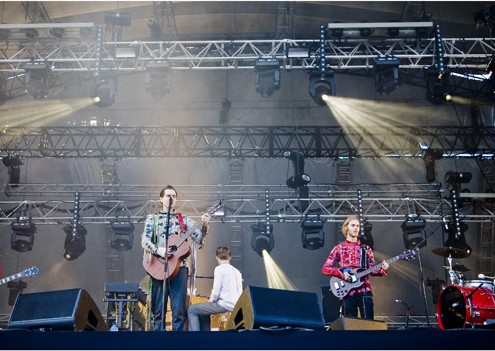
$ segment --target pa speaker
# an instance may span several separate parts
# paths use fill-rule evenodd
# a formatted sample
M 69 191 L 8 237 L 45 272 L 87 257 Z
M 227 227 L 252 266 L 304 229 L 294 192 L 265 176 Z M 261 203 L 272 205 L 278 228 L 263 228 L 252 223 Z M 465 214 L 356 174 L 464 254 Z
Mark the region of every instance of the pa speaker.
M 106 324 L 96 304 L 87 291 L 83 289 L 71 289 L 25 294 L 19 294 L 12 311 L 8 326 L 8 328 L 56 330 L 95 331 L 102 331 L 107 330 Z
M 251 287 L 246 288 L 241 295 L 234 308 L 227 323 L 227 329 L 257 329 L 261 327 L 288 327 L 286 326 L 320 330 L 324 330 L 324 322 L 317 294 L 311 293 L 256 287 Z
M 351 317 L 340 317 L 334 321 L 331 325 L 330 329 L 333 330 L 387 330 L 387 326 L 385 322 L 381 321 L 370 320 Z
M 332 292 L 329 286 L 322 286 L 321 289 L 321 301 L 325 323 L 329 324 L 336 320 L 341 314 L 340 312 L 342 303 L 340 299 L 335 296 Z

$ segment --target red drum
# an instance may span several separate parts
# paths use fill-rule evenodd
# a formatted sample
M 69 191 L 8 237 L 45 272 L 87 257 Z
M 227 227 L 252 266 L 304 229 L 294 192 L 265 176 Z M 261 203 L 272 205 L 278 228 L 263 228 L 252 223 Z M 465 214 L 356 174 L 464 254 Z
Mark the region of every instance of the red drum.
M 436 315 L 439 326 L 442 330 L 448 329 L 474 327 L 483 325 L 484 322 L 489 319 L 495 319 L 495 294 L 489 289 L 481 287 L 477 291 L 475 287 L 458 286 L 454 285 L 448 285 L 441 293 L 436 306 Z

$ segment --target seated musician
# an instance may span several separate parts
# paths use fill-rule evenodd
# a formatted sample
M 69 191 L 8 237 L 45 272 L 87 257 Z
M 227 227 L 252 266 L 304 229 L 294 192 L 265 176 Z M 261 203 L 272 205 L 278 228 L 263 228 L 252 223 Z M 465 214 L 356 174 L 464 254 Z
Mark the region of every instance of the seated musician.
M 242 275 L 239 270 L 230 264 L 231 258 L 231 251 L 229 247 L 221 246 L 216 249 L 216 259 L 218 264 L 214 271 L 214 278 L 212 291 L 208 302 L 189 305 L 188 312 L 189 331 L 197 331 L 210 330 L 210 318 L 212 314 L 222 313 L 232 311 L 242 292 Z

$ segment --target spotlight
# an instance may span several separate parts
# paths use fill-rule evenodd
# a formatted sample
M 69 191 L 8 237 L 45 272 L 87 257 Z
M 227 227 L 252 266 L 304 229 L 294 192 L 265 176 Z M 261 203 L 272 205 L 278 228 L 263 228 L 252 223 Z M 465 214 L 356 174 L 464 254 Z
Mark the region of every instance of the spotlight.
M 163 39 L 163 34 L 162 29 L 159 24 L 154 21 L 153 19 L 149 19 L 147 23 L 148 26 L 150 31 L 151 37 L 151 41 L 162 41 Z
M 401 228 L 403 232 L 403 239 L 406 249 L 410 250 L 416 248 L 421 248 L 427 245 L 424 234 L 425 234 L 424 229 L 426 225 L 426 220 L 422 219 L 418 217 L 412 217 L 406 216 L 406 220 L 401 224 Z
M 449 73 L 447 72 L 442 73 L 434 69 L 429 69 L 425 71 L 426 95 L 426 100 L 433 104 L 441 104 L 446 102 L 449 95 L 450 84 L 449 81 Z
M 15 155 L 17 156 L 10 156 L 4 157 L 2 158 L 2 162 L 5 166 L 9 168 L 8 170 L 9 178 L 9 184 L 19 185 L 20 181 L 20 167 L 18 167 L 24 163 L 20 160 L 19 156 Z
M 11 238 L 11 248 L 16 251 L 21 252 L 21 253 L 31 251 L 33 247 L 34 243 L 34 235 L 36 231 L 36 227 L 29 217 L 20 216 L 16 222 L 11 223 L 11 231 L 12 229 Z
M 369 27 L 362 27 L 364 28 L 360 28 L 359 30 L 361 37 L 366 38 L 370 37 L 371 35 L 374 31 L 374 29 Z M 364 23 L 368 23 L 365 21 L 361 22 Z
M 25 73 L 24 81 L 26 88 L 26 92 L 36 100 L 40 100 L 46 97 L 51 86 L 51 72 L 49 68 L 45 62 L 39 63 L 31 62 L 24 65 Z
M 162 62 L 151 62 L 147 64 L 147 71 L 145 77 L 146 91 L 151 94 L 154 98 L 158 100 L 162 98 L 171 91 L 170 78 L 170 72 L 171 72 L 169 64 L 166 60 Z
M 271 96 L 275 90 L 279 90 L 280 86 L 280 62 L 276 59 L 269 59 L 257 59 L 255 63 L 255 89 L 262 97 L 267 98 Z
M 374 76 L 375 88 L 377 92 L 381 95 L 387 95 L 393 91 L 400 86 L 400 77 L 399 68 L 400 62 L 397 58 L 390 56 L 380 56 L 375 59 L 374 72 Z
M 252 231 L 252 235 L 251 246 L 254 251 L 258 253 L 261 257 L 264 250 L 270 253 L 274 246 L 273 227 L 271 224 L 265 225 L 258 223 L 251 226 Z
M 472 178 L 472 174 L 469 172 L 458 172 L 448 171 L 445 176 L 445 181 L 447 184 L 451 184 L 468 183 L 470 182 Z
M 430 183 L 435 181 L 436 179 L 435 160 L 438 160 L 443 158 L 443 151 L 441 150 L 437 150 L 429 148 L 428 147 L 423 155 L 423 160 L 425 164 L 426 176 L 426 180 Z
M 219 122 L 220 124 L 224 124 L 227 123 L 228 118 L 228 114 L 230 110 L 231 106 L 231 102 L 226 98 L 224 98 L 222 102 L 222 105 L 219 116 Z
M 131 26 L 131 13 L 129 12 L 106 12 L 104 15 L 104 22 L 106 25 L 119 26 Z
M 87 234 L 87 229 L 80 224 L 74 225 L 68 225 L 63 228 L 66 234 L 66 238 L 64 244 L 64 257 L 67 261 L 71 261 L 76 259 L 85 251 L 86 247 L 85 235 Z
M 322 106 L 326 106 L 325 99 L 329 96 L 336 96 L 336 86 L 333 71 L 326 71 L 325 73 L 321 73 L 316 71 L 310 74 L 309 90 L 309 94 L 317 104 Z
M 131 250 L 133 245 L 134 231 L 135 228 L 133 223 L 130 220 L 130 218 L 117 218 L 112 222 L 111 227 L 113 232 L 111 242 L 111 247 L 118 251 L 124 251 Z
M 26 37 L 30 39 L 34 39 L 38 37 L 39 35 L 39 31 L 33 28 L 27 28 L 29 29 L 21 30 L 22 31 L 23 31 Z
M 95 105 L 99 107 L 108 107 L 112 105 L 115 101 L 116 94 L 117 88 L 117 83 L 118 79 L 114 76 L 111 77 L 98 79 L 93 82 L 93 86 L 91 92 L 91 97 L 94 98 Z
M 304 173 L 304 155 L 300 153 L 291 151 L 285 151 L 283 156 L 291 161 L 293 165 L 294 171 L 294 175 L 287 179 L 286 184 L 289 187 L 293 189 L 297 189 L 306 185 L 311 181 L 311 177 Z
M 63 37 L 65 32 L 64 28 L 51 28 L 49 31 L 50 35 L 52 35 L 54 37 L 59 39 Z
M 324 246 L 324 233 L 323 229 L 325 222 L 318 217 L 317 219 L 310 219 L 306 217 L 301 223 L 302 231 L 301 235 L 303 248 L 310 250 L 315 250 L 320 248 Z

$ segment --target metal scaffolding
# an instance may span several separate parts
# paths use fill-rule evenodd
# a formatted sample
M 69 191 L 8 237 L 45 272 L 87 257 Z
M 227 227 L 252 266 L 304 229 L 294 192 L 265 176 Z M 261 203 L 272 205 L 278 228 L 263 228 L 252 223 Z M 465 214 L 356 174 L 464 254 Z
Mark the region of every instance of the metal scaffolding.
M 309 185 L 309 198 L 299 199 L 293 190 L 284 185 L 180 185 L 182 197 L 177 210 L 187 212 L 193 217 L 200 217 L 205 208 L 221 198 L 224 205 L 222 213 L 213 218 L 213 222 L 232 223 L 255 223 L 265 221 L 266 206 L 265 199 L 265 190 L 269 195 L 269 218 L 272 223 L 299 222 L 305 216 L 317 216 L 331 222 L 340 222 L 350 213 L 355 211 L 357 204 L 357 189 L 362 193 L 364 215 L 368 220 L 376 222 L 403 222 L 407 215 L 420 212 L 421 217 L 432 222 L 441 222 L 443 218 L 451 214 L 451 202 L 440 184 L 392 184 L 322 185 Z M 160 208 L 159 200 L 148 200 L 155 197 L 159 185 L 121 185 L 31 184 L 8 184 L 5 190 L 10 200 L 0 201 L 0 224 L 8 224 L 15 219 L 23 208 L 29 207 L 33 222 L 41 224 L 53 224 L 70 223 L 74 204 L 72 198 L 75 191 L 81 194 L 79 214 L 84 223 L 109 223 L 118 216 L 129 217 L 133 223 L 143 223 L 147 214 L 157 212 Z M 462 209 L 461 217 L 464 222 L 490 222 L 494 216 L 493 209 L 481 194 L 461 194 L 461 197 L 472 197 L 472 206 L 466 206 Z M 303 201 L 306 206 L 299 206 Z
M 481 127 L 477 129 L 467 126 L 440 126 L 408 127 L 401 126 L 359 127 L 345 128 L 338 126 L 255 126 L 237 127 L 233 126 L 207 127 L 85 127 L 70 126 L 66 127 L 7 127 L 0 134 L 0 156 L 14 156 L 33 158 L 47 157 L 58 158 L 119 158 L 142 157 L 155 158 L 159 157 L 234 158 L 283 157 L 283 153 L 288 150 L 296 150 L 303 154 L 305 158 L 342 158 L 423 157 L 423 146 L 443 151 L 443 158 L 458 157 L 492 158 L 495 153 L 495 127 Z M 476 152 L 467 151 L 466 141 L 469 136 L 475 137 L 477 144 Z

